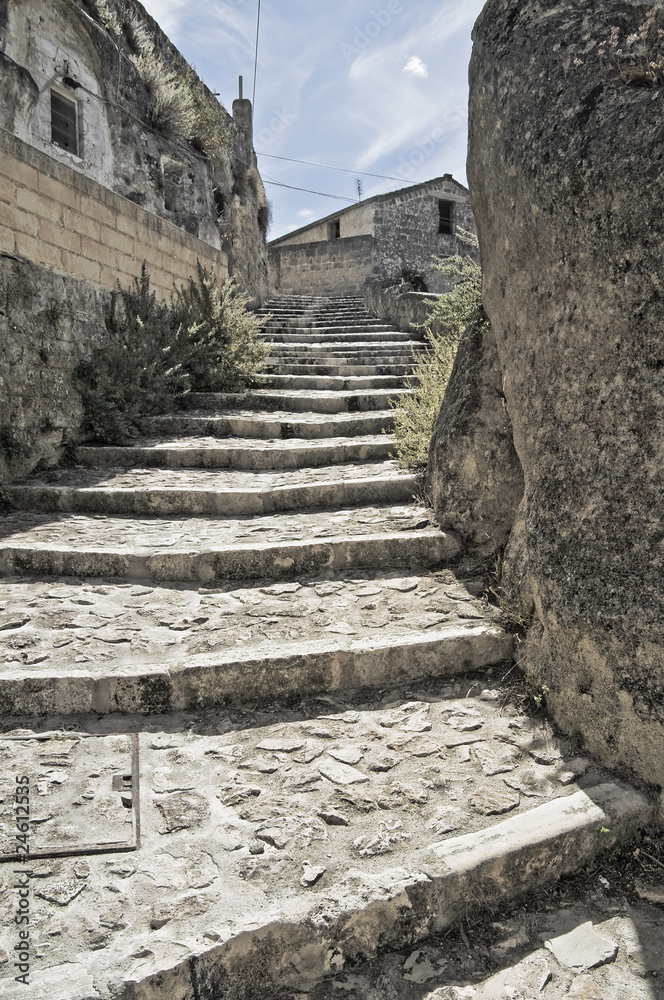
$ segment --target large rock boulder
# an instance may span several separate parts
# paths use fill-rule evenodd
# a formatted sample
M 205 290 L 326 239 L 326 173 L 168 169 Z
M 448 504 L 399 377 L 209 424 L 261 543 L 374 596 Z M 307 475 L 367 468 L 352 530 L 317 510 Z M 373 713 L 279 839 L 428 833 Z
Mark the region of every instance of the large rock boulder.
M 471 69 L 469 177 L 484 269 L 484 304 L 492 324 L 501 383 L 526 486 L 506 554 L 506 587 L 514 603 L 532 607 L 535 615 L 522 663 L 547 690 L 548 704 L 561 725 L 609 764 L 629 768 L 654 785 L 664 786 L 664 188 L 664 86 L 625 86 L 599 50 L 615 27 L 624 53 L 628 39 L 646 21 L 651 4 L 616 0 L 489 0 L 477 23 Z M 650 44 L 658 51 L 664 15 L 660 10 L 649 32 Z

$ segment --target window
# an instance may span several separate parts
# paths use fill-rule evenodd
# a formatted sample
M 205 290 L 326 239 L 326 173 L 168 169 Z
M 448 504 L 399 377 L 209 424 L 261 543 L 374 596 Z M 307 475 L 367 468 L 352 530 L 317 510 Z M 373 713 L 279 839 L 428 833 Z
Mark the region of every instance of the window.
M 185 164 L 166 157 L 162 159 L 163 178 L 164 206 L 167 211 L 175 212 L 179 212 L 183 211 L 185 207 L 184 202 L 183 181 L 185 168 Z
M 78 156 L 79 152 L 77 103 L 66 98 L 51 90 L 51 141 L 55 144 Z
M 446 200 L 439 200 L 438 204 L 439 212 L 439 225 L 438 230 L 439 234 L 454 235 L 454 202 Z
M 332 240 L 335 239 L 339 239 L 341 235 L 340 232 L 340 219 L 336 219 L 328 224 L 328 238 Z

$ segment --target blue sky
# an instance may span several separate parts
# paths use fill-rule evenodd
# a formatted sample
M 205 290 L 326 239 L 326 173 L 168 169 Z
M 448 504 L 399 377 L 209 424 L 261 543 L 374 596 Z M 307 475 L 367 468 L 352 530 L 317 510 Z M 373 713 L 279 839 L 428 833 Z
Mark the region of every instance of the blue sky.
M 297 164 L 259 154 L 259 166 L 274 213 L 269 238 L 274 238 L 331 213 L 357 199 L 355 176 L 362 178 L 364 198 L 450 172 L 464 184 L 467 131 L 467 69 L 471 48 L 471 30 L 485 0 L 261 0 L 261 23 L 253 137 L 257 152 L 350 169 L 351 173 Z M 257 0 L 142 0 L 144 5 L 229 110 L 237 93 L 238 75 L 243 74 L 245 96 L 252 96 Z M 270 185 L 270 180 L 348 199 L 344 201 Z M 391 176 L 392 180 L 355 174 L 360 171 Z

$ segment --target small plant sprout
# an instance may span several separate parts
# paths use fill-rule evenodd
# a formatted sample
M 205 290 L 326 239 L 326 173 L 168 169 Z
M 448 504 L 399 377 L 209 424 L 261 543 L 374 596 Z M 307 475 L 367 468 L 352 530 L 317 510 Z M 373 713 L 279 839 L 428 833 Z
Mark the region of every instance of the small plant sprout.
M 621 32 L 619 26 L 612 26 L 609 36 L 600 46 L 598 52 L 604 75 L 617 74 L 619 81 L 627 86 L 656 87 L 664 85 L 664 28 L 655 28 L 662 12 L 662 4 L 656 3 L 647 13 L 645 20 L 621 42 Z

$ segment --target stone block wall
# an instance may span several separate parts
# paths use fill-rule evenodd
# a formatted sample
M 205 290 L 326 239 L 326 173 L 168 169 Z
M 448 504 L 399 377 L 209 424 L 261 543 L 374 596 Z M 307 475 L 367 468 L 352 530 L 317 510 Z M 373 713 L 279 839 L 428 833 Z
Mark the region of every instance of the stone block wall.
M 437 294 L 410 291 L 411 286 L 401 284 L 385 287 L 380 277 L 367 280 L 364 290 L 364 299 L 367 310 L 377 317 L 385 320 L 405 332 L 409 331 L 414 327 L 422 327 L 429 318 L 438 298 Z
M 155 290 L 159 298 L 169 298 L 174 284 L 180 285 L 196 271 L 196 261 L 214 269 L 222 281 L 228 274 L 227 257 L 223 252 L 43 153 L 0 128 L 0 250 L 48 267 L 57 274 L 91 282 L 94 286 L 114 290 L 118 283 L 129 288 L 145 260 Z
M 372 236 L 357 236 L 325 242 L 319 242 L 296 245 L 270 246 L 268 257 L 271 289 L 275 294 L 351 295 L 362 295 L 365 281 L 375 270 L 374 253 L 374 240 Z
M 467 248 L 453 236 L 439 234 L 439 199 L 448 199 L 455 202 L 455 227 L 475 233 L 476 230 L 468 193 L 451 178 L 429 192 L 407 189 L 381 201 L 376 208 L 374 226 L 376 245 L 376 265 L 379 273 L 397 281 L 404 266 L 424 271 L 429 289 L 432 293 L 450 290 L 449 285 L 433 265 L 433 258 L 467 252 Z

